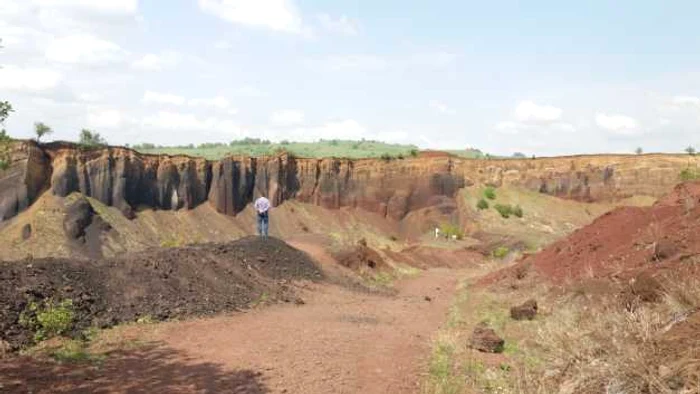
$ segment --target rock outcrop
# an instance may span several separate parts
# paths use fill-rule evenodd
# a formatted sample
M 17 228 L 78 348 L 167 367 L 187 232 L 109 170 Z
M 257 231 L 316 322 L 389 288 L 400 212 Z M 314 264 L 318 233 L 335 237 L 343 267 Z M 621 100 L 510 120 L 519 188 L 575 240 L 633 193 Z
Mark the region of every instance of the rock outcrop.
M 469 160 L 443 154 L 434 154 L 399 160 L 360 159 L 319 159 L 297 158 L 285 154 L 263 158 L 230 157 L 217 161 L 182 156 L 144 155 L 129 149 L 116 147 L 85 149 L 73 144 L 59 142 L 39 145 L 28 140 L 15 143 L 11 168 L 0 172 L 0 219 L 7 219 L 28 207 L 46 189 L 61 197 L 78 192 L 120 209 L 127 217 L 133 216 L 135 210 L 144 208 L 169 210 L 190 209 L 207 202 L 224 214 L 235 215 L 260 194 L 267 195 L 275 205 L 293 199 L 329 208 L 358 207 L 399 221 L 410 212 L 429 207 L 455 207 L 450 203 L 460 188 L 475 184 L 513 185 L 561 197 L 585 201 L 612 200 L 638 195 L 660 196 L 668 192 L 677 182 L 680 171 L 690 165 L 699 165 L 700 158 L 676 155 L 613 155 L 509 160 Z
M 0 170 L 0 222 L 14 216 L 29 207 L 48 186 L 51 173 L 50 161 L 44 151 L 35 144 L 31 143 L 17 143 L 12 146 L 10 167 L 5 170 Z

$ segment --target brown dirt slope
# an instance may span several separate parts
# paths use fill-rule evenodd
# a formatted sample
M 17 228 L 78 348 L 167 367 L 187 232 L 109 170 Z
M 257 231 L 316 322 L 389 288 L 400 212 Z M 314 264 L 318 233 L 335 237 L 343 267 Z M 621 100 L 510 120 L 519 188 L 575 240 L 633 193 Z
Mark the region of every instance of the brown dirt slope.
M 589 225 L 576 231 L 570 236 L 551 245 L 540 253 L 526 258 L 515 267 L 486 278 L 487 281 L 517 272 L 522 272 L 523 268 L 533 268 L 538 274 L 555 281 L 569 278 L 618 276 L 619 277 L 630 277 L 647 270 L 661 270 L 675 266 L 678 262 L 691 262 L 700 260 L 700 182 L 680 184 L 668 195 L 649 208 L 631 207 L 620 208 L 602 216 Z
M 113 259 L 95 260 L 43 259 L 0 264 L 0 339 L 8 342 L 15 348 L 32 343 L 33 332 L 20 322 L 21 313 L 32 315 L 27 305 L 32 302 L 42 305 L 72 299 L 75 317 L 71 329 L 76 336 L 89 326 L 106 327 L 144 317 L 161 320 L 184 316 L 198 316 L 239 309 L 259 301 L 293 301 L 294 296 L 290 280 L 319 279 L 323 274 L 308 255 L 274 238 L 264 239 L 249 237 L 229 243 L 205 245 L 174 249 L 154 249 Z

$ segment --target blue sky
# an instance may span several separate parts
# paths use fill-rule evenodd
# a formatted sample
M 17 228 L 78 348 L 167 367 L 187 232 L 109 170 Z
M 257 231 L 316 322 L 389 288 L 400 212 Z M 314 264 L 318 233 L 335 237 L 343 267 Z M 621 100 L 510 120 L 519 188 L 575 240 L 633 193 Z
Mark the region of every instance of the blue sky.
M 34 121 L 42 121 L 55 128 L 54 139 L 75 139 L 82 127 L 95 129 L 113 143 L 177 144 L 228 141 L 245 136 L 295 140 L 367 138 L 445 149 L 473 147 L 501 155 L 519 151 L 539 155 L 632 151 L 638 146 L 647 151 L 678 152 L 690 144 L 700 148 L 700 50 L 696 19 L 700 4 L 690 1 L 598 1 L 576 2 L 546 1 L 376 1 L 228 0 L 0 0 L 0 33 L 4 48 L 0 53 L 0 99 L 10 100 L 17 110 L 6 124 L 12 136 L 29 137 Z

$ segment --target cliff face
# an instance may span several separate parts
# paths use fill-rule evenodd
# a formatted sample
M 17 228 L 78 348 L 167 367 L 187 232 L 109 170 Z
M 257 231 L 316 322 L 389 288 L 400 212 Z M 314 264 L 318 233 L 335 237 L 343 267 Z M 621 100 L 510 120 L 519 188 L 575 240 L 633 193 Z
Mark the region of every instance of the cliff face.
M 61 197 L 77 191 L 120 209 L 126 216 L 132 216 L 135 208 L 171 209 L 191 209 L 207 201 L 223 214 L 235 215 L 259 195 L 267 195 L 276 206 L 289 198 L 329 208 L 358 207 L 399 220 L 411 211 L 439 204 L 446 198 L 452 198 L 459 189 L 473 184 L 514 185 L 566 198 L 588 201 L 616 199 L 637 195 L 662 196 L 678 182 L 678 175 L 683 168 L 700 165 L 699 157 L 664 155 L 627 156 L 592 156 L 513 160 L 469 160 L 440 155 L 400 160 L 299 159 L 284 155 L 265 158 L 232 157 L 213 162 L 198 158 L 143 155 L 124 148 L 82 150 L 72 144 L 54 143 L 39 146 L 31 142 L 19 142 L 14 147 L 12 164 L 9 170 L 0 172 L 0 220 L 10 218 L 29 206 L 46 189 Z
M 48 186 L 51 173 L 50 159 L 46 156 L 45 152 L 33 144 L 23 144 L 13 144 L 10 167 L 6 170 L 0 170 L 0 222 L 13 216 L 29 207 Z

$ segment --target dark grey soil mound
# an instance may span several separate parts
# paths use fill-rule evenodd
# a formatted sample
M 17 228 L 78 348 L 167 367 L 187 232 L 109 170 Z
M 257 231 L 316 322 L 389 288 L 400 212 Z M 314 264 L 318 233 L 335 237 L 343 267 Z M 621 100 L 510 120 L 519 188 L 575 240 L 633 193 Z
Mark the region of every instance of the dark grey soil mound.
M 244 308 L 263 300 L 288 302 L 296 299 L 289 281 L 304 279 L 317 280 L 323 278 L 320 270 L 308 255 L 274 238 L 262 239 L 250 237 L 226 244 L 211 244 L 172 249 L 155 249 L 114 259 L 88 260 L 47 259 L 0 263 L 0 340 L 6 341 L 15 349 L 33 343 L 34 331 L 27 327 L 26 320 L 33 320 L 33 313 L 28 306 L 32 303 L 39 305 L 55 304 L 70 299 L 74 316 L 69 335 L 78 336 L 88 327 L 95 326 L 102 328 L 147 317 L 158 321 L 178 317 L 205 315 Z M 24 311 L 24 322 L 19 320 Z

